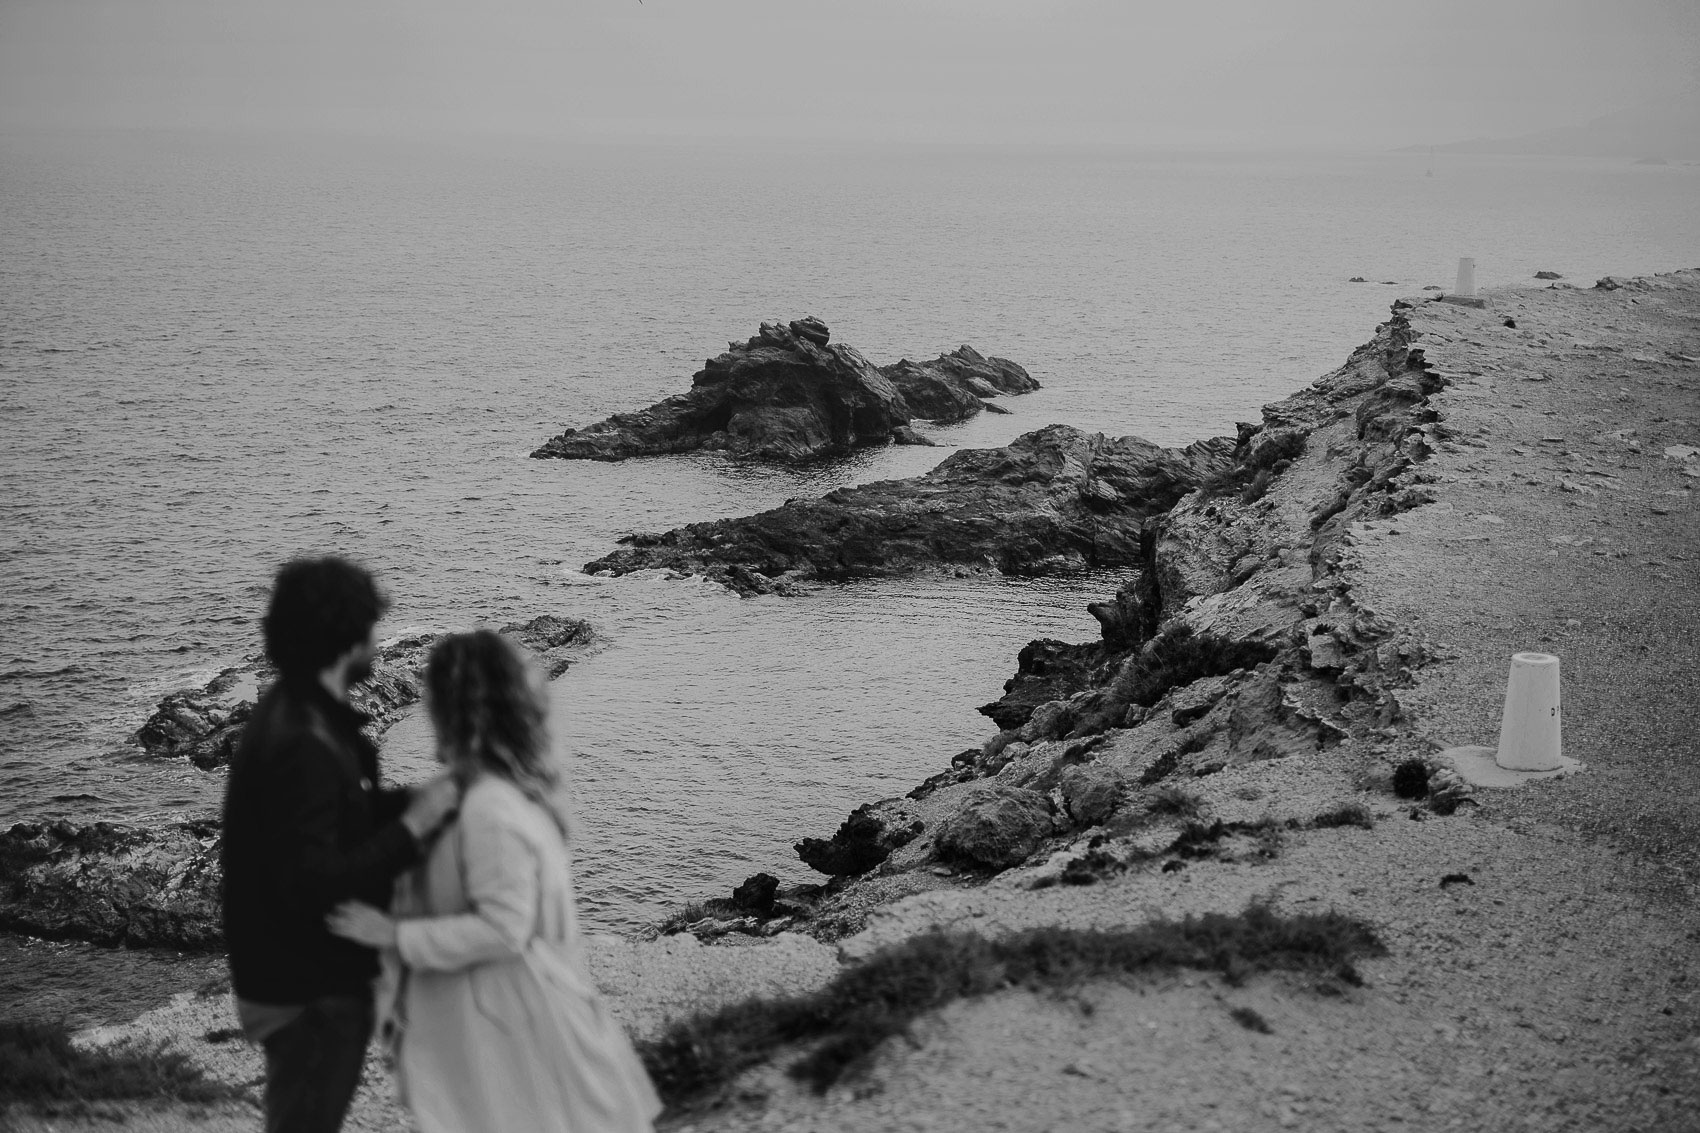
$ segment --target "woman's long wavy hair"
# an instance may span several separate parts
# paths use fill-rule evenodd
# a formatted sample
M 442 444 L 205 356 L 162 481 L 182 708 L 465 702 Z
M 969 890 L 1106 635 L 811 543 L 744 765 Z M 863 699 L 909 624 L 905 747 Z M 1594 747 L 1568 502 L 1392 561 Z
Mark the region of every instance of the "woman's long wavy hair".
M 548 694 L 541 672 L 519 646 L 494 631 L 480 630 L 446 636 L 435 644 L 429 656 L 425 676 L 427 701 L 442 758 L 465 786 L 482 772 L 506 778 L 551 815 L 565 838 L 570 840 L 570 822 L 565 801 L 563 777 L 551 757 L 547 724 Z

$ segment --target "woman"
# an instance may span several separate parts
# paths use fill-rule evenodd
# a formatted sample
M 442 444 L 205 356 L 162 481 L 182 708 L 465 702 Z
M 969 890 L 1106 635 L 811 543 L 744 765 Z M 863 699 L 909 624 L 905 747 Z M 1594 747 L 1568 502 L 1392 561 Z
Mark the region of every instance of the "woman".
M 492 631 L 445 637 L 430 653 L 425 690 L 441 758 L 464 788 L 459 817 L 436 841 L 422 866 L 398 881 L 394 916 L 353 901 L 330 914 L 332 932 L 385 951 L 387 968 L 394 969 L 387 1022 L 398 1039 L 397 1071 L 401 1096 L 425 1133 L 548 1131 L 563 1133 L 647 1133 L 661 1104 L 619 1025 L 608 1015 L 581 961 L 559 774 L 547 757 L 545 685 L 518 648 Z

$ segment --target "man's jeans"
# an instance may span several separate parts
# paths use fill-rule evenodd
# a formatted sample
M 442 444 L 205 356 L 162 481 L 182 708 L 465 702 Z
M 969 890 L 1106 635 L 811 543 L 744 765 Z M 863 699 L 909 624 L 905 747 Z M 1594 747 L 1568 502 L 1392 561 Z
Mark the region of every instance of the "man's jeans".
M 373 1027 L 373 1007 L 369 997 L 326 997 L 307 1004 L 299 1016 L 263 1041 L 266 1059 L 265 1095 L 266 1133 L 337 1133 L 361 1076 L 366 1047 Z

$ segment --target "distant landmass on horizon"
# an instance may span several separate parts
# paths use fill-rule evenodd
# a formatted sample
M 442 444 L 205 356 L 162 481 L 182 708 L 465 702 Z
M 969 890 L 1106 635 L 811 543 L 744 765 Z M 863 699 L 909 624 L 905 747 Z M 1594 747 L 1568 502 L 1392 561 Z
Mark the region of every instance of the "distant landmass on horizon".
M 1679 96 L 1643 103 L 1574 125 L 1503 138 L 1481 138 L 1432 146 L 1418 145 L 1403 147 L 1400 152 L 1424 152 L 1455 153 L 1682 160 L 1700 160 L 1700 90 Z

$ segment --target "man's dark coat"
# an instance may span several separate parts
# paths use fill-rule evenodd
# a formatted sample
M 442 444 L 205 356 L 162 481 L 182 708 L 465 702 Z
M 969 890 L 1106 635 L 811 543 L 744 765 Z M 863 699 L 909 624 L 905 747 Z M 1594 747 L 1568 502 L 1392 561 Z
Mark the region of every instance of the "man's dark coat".
M 303 1004 L 328 995 L 365 995 L 378 967 L 374 950 L 333 936 L 325 927 L 326 914 L 340 902 L 355 898 L 386 909 L 395 875 L 418 860 L 421 848 L 398 818 L 406 803 L 406 791 L 378 789 L 377 747 L 359 731 L 367 717 L 332 697 L 315 679 L 277 681 L 259 700 L 232 761 L 225 798 L 223 855 L 224 925 L 235 993 L 240 998 L 266 1004 Z

